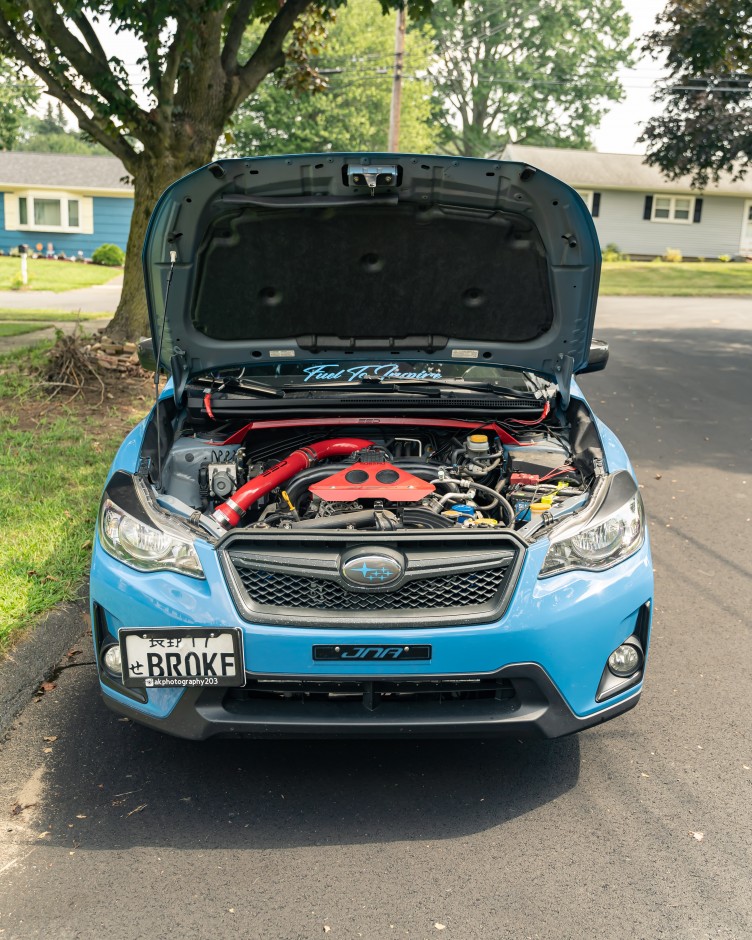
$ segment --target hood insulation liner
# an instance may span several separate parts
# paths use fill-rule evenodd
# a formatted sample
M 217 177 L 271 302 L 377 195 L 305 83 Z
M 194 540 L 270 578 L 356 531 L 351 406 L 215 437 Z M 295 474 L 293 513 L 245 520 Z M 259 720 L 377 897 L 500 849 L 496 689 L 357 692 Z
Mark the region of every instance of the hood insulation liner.
M 213 339 L 234 341 L 288 338 L 311 334 L 361 338 L 406 336 L 427 333 L 477 341 L 520 343 L 535 339 L 550 328 L 553 318 L 549 274 L 543 243 L 533 223 L 519 215 L 437 207 L 425 210 L 408 203 L 392 207 L 365 203 L 362 207 L 275 209 L 244 208 L 221 214 L 210 227 L 199 253 L 199 289 L 191 310 L 194 328 Z

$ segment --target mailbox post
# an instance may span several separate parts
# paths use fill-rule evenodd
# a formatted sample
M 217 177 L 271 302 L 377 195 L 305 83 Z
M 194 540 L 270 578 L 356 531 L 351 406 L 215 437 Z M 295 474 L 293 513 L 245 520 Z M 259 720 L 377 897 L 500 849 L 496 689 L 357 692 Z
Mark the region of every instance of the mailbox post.
M 28 267 L 27 246 L 22 244 L 23 245 L 19 245 L 19 251 L 21 263 L 21 278 L 23 287 L 28 285 Z

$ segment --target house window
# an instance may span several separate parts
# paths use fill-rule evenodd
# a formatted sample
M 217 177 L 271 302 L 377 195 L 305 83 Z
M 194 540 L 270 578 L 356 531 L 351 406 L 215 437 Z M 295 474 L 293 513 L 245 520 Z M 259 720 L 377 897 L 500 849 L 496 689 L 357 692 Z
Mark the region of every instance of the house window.
M 585 203 L 592 216 L 596 218 L 599 214 L 601 193 L 589 190 L 576 190 Z
M 56 227 L 61 227 L 61 200 L 53 199 L 41 199 L 33 198 L 34 212 L 34 225 L 41 228 Z
M 695 205 L 695 197 L 669 196 L 661 196 L 655 195 L 653 199 L 651 221 L 688 224 L 692 222 Z
M 19 228 L 31 231 L 75 231 L 81 229 L 80 214 L 80 201 L 76 198 L 57 197 L 27 194 L 18 198 L 18 218 Z

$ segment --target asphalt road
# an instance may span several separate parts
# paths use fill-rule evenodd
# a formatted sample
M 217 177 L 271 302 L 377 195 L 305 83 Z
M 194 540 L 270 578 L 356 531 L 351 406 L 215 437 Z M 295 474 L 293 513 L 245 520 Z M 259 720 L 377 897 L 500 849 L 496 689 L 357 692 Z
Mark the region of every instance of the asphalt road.
M 582 381 L 600 415 L 616 430 L 631 453 L 643 490 L 652 529 L 657 581 L 655 624 L 646 691 L 639 708 L 606 725 L 557 742 L 212 742 L 201 745 L 172 740 L 114 717 L 100 704 L 91 665 L 63 670 L 56 688 L 25 709 L 0 753 L 0 938 L 223 938 L 453 938 L 457 940 L 660 938 L 752 938 L 752 718 L 750 611 L 752 607 L 751 331 L 724 327 L 723 303 L 706 301 L 715 308 L 688 328 L 621 328 L 609 320 L 596 333 L 612 343 L 612 360 L 606 372 Z M 33 804 L 14 816 L 11 808 Z

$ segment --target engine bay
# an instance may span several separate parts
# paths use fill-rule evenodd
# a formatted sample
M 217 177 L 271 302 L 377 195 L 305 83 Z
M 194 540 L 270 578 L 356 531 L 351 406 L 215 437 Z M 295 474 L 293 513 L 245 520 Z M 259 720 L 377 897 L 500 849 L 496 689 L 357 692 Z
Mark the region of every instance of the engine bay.
M 526 537 L 587 503 L 599 470 L 601 451 L 588 412 L 578 403 L 565 415 L 552 415 L 546 405 L 539 420 L 495 422 L 402 417 L 260 420 L 235 429 L 218 442 L 216 433 L 187 425 L 180 428 L 164 459 L 160 479 L 153 489 L 161 509 L 212 527 L 217 535 L 234 528 L 288 531 L 339 529 L 382 531 L 429 529 L 473 531 L 514 530 Z

